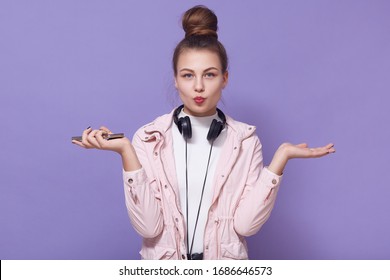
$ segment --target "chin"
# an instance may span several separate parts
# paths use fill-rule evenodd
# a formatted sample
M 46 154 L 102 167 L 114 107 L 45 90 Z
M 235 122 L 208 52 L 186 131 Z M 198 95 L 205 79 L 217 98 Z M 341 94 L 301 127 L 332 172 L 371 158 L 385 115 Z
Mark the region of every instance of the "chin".
M 215 114 L 216 110 L 216 107 L 208 107 L 200 106 L 194 107 L 190 106 L 192 107 L 187 107 L 187 113 L 191 115 L 198 116 L 209 116 Z

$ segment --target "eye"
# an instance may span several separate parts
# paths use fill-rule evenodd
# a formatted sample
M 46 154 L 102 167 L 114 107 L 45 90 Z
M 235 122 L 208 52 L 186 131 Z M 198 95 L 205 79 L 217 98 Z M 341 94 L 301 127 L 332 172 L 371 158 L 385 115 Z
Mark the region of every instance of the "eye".
M 217 75 L 216 74 L 212 72 L 209 72 L 204 75 L 206 78 L 213 78 Z
M 186 73 L 182 74 L 182 77 L 187 79 L 191 79 L 193 76 L 193 74 L 189 73 Z

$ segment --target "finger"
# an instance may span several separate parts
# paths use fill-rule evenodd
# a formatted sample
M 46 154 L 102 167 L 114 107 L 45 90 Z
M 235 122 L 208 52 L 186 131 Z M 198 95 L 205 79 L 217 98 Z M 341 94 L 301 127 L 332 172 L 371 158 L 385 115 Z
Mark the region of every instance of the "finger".
M 326 146 L 324 147 L 314 148 L 310 149 L 311 153 L 311 156 L 314 157 L 321 157 L 326 155 L 330 153 L 332 151 L 326 147 L 328 146 Z
M 106 138 L 109 134 L 113 134 L 112 133 L 107 127 L 103 126 L 101 126 L 99 130 L 103 131 L 102 136 L 104 137 L 102 138 Z
M 88 128 L 83 131 L 82 136 L 83 139 L 87 137 L 87 136 L 92 130 L 91 126 L 88 127 Z
M 335 146 L 334 145 L 333 143 L 329 143 L 329 144 L 325 146 L 328 150 L 329 149 Z
M 105 147 L 108 141 L 107 140 L 103 138 L 103 134 L 104 134 L 108 133 L 102 130 L 101 130 L 97 131 L 97 132 L 95 136 L 95 140 L 96 140 L 98 144 L 101 149 L 105 149 Z
M 310 148 L 308 153 L 307 156 L 307 157 L 312 158 L 316 158 L 321 157 L 329 153 L 325 150 L 316 148 Z
M 330 153 L 334 153 L 336 151 L 334 147 L 334 144 L 333 143 L 329 143 L 329 144 L 323 147 L 322 147 L 328 154 Z
M 101 125 L 100 130 L 103 130 L 105 133 L 112 134 L 112 133 L 107 127 L 103 126 L 102 127 Z
M 96 139 L 95 136 L 99 130 L 94 130 L 90 132 L 87 137 L 87 140 L 90 145 L 92 145 L 92 147 L 100 149 L 101 148 L 100 145 Z
M 76 140 L 72 140 L 72 143 L 76 145 L 81 147 L 86 148 L 84 144 L 81 142 Z
M 85 148 L 93 148 L 89 142 L 88 141 L 88 135 L 91 133 L 92 129 L 90 125 L 88 128 L 83 131 L 82 135 L 82 139 L 81 143 L 83 144 Z
M 336 151 L 337 150 L 333 147 L 335 146 L 331 146 L 328 150 L 329 153 L 335 153 Z

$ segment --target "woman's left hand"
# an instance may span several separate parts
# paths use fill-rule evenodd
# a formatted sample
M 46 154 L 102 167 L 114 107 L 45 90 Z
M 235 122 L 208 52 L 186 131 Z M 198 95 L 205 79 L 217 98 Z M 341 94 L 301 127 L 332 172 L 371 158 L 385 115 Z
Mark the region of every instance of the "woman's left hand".
M 269 164 L 268 169 L 276 174 L 280 175 L 282 174 L 286 164 L 287 164 L 288 160 L 295 158 L 318 158 L 335 152 L 334 144 L 331 143 L 323 147 L 309 148 L 307 144 L 303 143 L 295 145 L 290 143 L 283 143 L 276 151 L 270 165 Z

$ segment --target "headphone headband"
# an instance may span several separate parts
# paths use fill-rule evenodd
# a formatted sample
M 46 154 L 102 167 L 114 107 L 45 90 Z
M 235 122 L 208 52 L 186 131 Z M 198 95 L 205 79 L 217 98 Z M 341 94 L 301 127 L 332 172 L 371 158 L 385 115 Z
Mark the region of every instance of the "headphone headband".
M 192 136 L 192 131 L 190 118 L 188 116 L 180 118 L 178 117 L 180 113 L 184 107 L 184 105 L 180 105 L 177 109 L 176 108 L 173 114 L 173 119 L 180 132 L 183 136 L 185 140 L 190 139 Z M 225 127 L 226 123 L 226 118 L 224 114 L 220 109 L 216 108 L 218 116 L 222 121 L 222 122 L 215 119 L 212 122 L 208 133 L 207 138 L 210 142 L 213 142 L 220 134 Z

